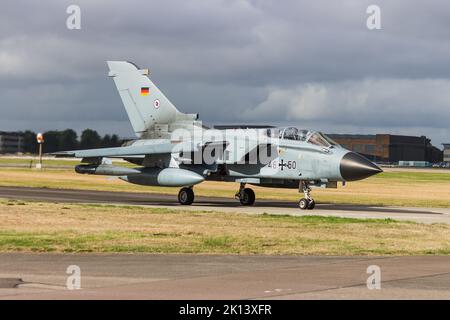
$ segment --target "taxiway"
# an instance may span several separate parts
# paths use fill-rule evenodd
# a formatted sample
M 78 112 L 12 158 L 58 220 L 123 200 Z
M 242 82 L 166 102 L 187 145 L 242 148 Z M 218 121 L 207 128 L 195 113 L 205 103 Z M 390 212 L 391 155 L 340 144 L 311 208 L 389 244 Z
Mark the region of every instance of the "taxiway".
M 419 208 L 397 207 L 381 207 L 358 205 L 317 204 L 315 210 L 300 210 L 295 202 L 270 200 L 257 200 L 253 207 L 241 206 L 236 199 L 205 197 L 196 197 L 194 204 L 190 206 L 180 205 L 174 195 L 151 193 L 118 192 L 38 188 L 16 187 L 0 187 L 0 198 L 13 199 L 58 202 L 83 203 L 99 203 L 132 205 L 160 207 L 181 210 L 202 210 L 224 212 L 233 212 L 249 214 L 258 214 L 311 215 L 357 218 L 366 218 L 389 219 L 412 221 L 423 223 L 450 223 L 450 208 Z

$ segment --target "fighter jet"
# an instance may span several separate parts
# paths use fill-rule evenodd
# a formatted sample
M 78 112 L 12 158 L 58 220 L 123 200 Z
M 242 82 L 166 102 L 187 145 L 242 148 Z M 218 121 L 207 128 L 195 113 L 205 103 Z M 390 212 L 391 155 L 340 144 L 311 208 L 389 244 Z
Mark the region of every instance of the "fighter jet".
M 356 181 L 383 172 L 378 166 L 359 154 L 345 149 L 321 132 L 301 129 L 295 127 L 279 128 L 268 126 L 256 126 L 248 125 L 205 127 L 198 118 L 198 114 L 186 114 L 179 111 L 150 79 L 148 69 L 141 69 L 131 62 L 123 61 L 108 61 L 109 73 L 115 84 L 137 138 L 126 143 L 121 147 L 55 152 L 54 156 L 82 158 L 81 163 L 74 168 L 77 173 L 116 176 L 120 179 L 129 183 L 147 186 L 158 186 L 181 187 L 177 197 L 181 205 L 191 205 L 194 201 L 194 193 L 193 186 L 207 180 L 231 182 L 239 183 L 239 189 L 234 197 L 244 206 L 254 205 L 256 193 L 246 185 L 277 188 L 296 188 L 303 194 L 298 203 L 300 209 L 314 209 L 315 202 L 311 195 L 311 187 L 337 188 L 338 182 Z M 136 166 L 115 166 L 110 159 L 120 158 Z

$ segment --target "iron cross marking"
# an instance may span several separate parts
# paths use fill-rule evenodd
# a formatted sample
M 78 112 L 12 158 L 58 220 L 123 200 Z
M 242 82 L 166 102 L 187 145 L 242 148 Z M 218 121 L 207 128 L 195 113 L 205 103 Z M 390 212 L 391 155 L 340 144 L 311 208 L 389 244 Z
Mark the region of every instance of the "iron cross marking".
M 281 169 L 281 171 L 283 171 L 285 166 L 288 164 L 284 163 L 284 161 L 282 158 L 280 162 L 279 161 L 279 166 Z

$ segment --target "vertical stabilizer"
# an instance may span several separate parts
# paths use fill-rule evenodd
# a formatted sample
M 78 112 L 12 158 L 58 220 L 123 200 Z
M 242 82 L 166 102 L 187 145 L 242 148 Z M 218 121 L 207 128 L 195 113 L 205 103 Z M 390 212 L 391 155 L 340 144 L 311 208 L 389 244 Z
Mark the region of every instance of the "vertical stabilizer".
M 192 115 L 186 115 L 179 112 L 176 108 L 155 85 L 149 78 L 147 69 L 140 69 L 132 63 L 125 61 L 108 61 L 109 75 L 114 81 L 123 103 L 134 131 L 138 137 L 142 137 L 144 133 L 152 130 L 158 125 L 169 125 L 178 120 L 192 120 Z

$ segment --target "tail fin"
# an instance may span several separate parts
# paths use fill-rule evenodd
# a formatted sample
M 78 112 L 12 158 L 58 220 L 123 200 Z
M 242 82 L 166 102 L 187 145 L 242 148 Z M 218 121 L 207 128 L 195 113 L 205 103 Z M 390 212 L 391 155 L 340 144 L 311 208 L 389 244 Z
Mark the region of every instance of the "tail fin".
M 189 115 L 179 112 L 176 108 L 155 85 L 148 77 L 148 69 L 140 70 L 135 64 L 125 61 L 107 61 L 108 66 L 110 71 L 108 76 L 113 77 L 114 81 L 123 103 L 134 131 L 138 137 L 141 137 L 144 133 L 153 130 L 157 124 L 168 125 L 178 120 L 195 120 L 193 115 Z

